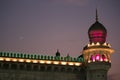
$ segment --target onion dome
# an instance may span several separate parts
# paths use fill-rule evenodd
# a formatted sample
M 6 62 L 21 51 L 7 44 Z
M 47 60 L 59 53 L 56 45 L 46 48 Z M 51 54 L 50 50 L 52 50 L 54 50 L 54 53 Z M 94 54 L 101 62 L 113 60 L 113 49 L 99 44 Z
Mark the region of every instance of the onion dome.
M 90 27 L 88 31 L 89 39 L 90 43 L 97 43 L 98 42 L 102 44 L 103 43 L 106 41 L 107 31 L 105 27 L 100 23 L 98 22 L 97 9 L 96 11 L 96 22 Z

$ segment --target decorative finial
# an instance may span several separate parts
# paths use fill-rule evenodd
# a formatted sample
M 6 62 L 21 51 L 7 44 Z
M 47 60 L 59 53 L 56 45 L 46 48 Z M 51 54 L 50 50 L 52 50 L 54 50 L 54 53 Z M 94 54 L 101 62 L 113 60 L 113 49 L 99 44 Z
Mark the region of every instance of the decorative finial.
M 96 8 L 96 21 L 98 21 L 98 13 Z
M 57 48 L 56 56 L 60 56 L 59 48 L 58 50 Z

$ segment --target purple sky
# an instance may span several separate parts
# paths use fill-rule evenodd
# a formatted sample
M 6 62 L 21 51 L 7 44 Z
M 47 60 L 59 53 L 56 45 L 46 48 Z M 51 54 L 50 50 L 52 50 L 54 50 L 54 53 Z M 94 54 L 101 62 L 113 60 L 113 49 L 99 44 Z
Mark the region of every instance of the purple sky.
M 99 22 L 100 22 L 107 28 L 108 34 L 107 38 L 107 42 L 110 43 L 115 50 L 115 54 L 112 55 L 112 67 L 109 72 L 109 80 L 119 80 L 120 78 L 120 61 L 120 43 L 119 45 L 120 39 L 120 26 L 119 28 L 120 20 L 120 1 L 118 0 L 67 0 L 0 0 L 0 47 L 0 51 L 21 52 L 26 53 L 32 53 L 48 55 L 55 55 L 56 50 L 59 49 L 59 52 L 60 50 L 62 56 L 66 56 L 69 53 L 70 56 L 76 57 L 80 55 L 82 50 L 85 45 L 89 43 L 88 35 L 87 33 L 88 29 L 95 21 L 95 11 L 96 7 L 98 8 Z

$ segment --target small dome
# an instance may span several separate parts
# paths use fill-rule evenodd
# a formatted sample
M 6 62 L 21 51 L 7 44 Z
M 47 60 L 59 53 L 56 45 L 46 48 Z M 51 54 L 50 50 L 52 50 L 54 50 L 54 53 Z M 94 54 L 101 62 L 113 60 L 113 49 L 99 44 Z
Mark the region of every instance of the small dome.
M 105 27 L 100 23 L 97 21 L 89 28 L 88 33 L 91 31 L 96 30 L 100 30 L 106 33 L 107 31 Z
M 99 43 L 104 43 L 106 40 L 107 31 L 105 27 L 100 23 L 97 21 L 89 28 L 88 32 L 90 43 L 95 42 L 93 43 L 101 42 Z
M 59 50 L 57 50 L 56 55 L 56 56 L 60 56 L 60 54 Z

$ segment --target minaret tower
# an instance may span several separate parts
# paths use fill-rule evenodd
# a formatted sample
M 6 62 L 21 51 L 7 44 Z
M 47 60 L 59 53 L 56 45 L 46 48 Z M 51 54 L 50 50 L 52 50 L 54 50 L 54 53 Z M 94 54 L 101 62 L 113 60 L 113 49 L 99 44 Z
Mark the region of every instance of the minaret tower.
M 89 41 L 90 43 L 85 46 L 83 50 L 84 60 L 85 58 L 85 64 L 87 68 L 87 73 L 86 77 L 87 75 L 87 80 L 107 80 L 107 73 L 109 69 L 111 66 L 111 59 L 110 57 L 111 55 L 114 51 L 111 47 L 109 43 L 106 42 L 107 31 L 105 27 L 100 23 L 99 24 L 97 10 L 96 8 L 96 22 L 90 27 L 88 31 Z

